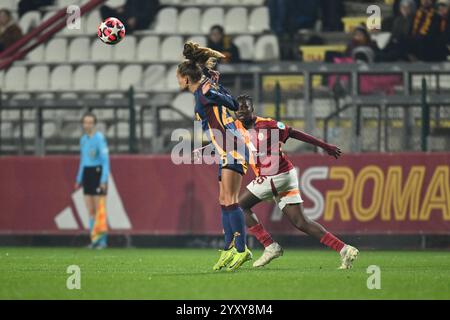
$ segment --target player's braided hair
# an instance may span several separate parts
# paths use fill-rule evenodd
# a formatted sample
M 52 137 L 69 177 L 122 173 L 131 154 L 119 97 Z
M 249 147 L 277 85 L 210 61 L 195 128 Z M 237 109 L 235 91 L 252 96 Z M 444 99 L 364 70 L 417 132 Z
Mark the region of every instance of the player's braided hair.
M 239 104 L 246 105 L 247 105 L 253 108 L 253 101 L 252 97 L 246 94 L 242 94 L 237 97 L 236 100 Z
M 191 81 L 196 82 L 200 81 L 203 74 L 202 70 L 206 67 L 206 68 L 211 69 L 216 65 L 217 59 L 226 57 L 221 53 L 206 47 L 202 47 L 198 44 L 191 41 L 189 41 L 184 44 L 183 55 L 186 60 L 178 65 L 178 70 L 180 74 L 184 76 L 188 76 Z

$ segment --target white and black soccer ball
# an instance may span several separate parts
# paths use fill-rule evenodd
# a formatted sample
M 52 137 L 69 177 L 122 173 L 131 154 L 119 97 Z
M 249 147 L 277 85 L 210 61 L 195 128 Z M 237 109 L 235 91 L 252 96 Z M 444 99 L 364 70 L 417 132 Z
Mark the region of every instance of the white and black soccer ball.
M 101 23 L 98 29 L 98 36 L 101 40 L 103 42 L 109 45 L 114 45 L 118 43 L 125 38 L 125 28 L 123 23 L 118 19 L 111 16 Z

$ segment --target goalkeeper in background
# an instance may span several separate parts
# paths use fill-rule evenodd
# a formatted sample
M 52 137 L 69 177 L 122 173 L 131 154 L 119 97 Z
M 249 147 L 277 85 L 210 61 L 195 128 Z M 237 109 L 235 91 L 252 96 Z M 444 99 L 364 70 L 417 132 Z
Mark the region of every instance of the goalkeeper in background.
M 106 202 L 107 186 L 110 169 L 109 162 L 109 155 L 107 142 L 103 134 L 96 130 L 97 119 L 94 113 L 88 112 L 83 115 L 82 120 L 82 124 L 84 133 L 80 140 L 80 163 L 75 185 L 75 189 L 83 188 L 85 203 L 89 213 L 89 227 L 91 238 L 90 248 L 102 249 L 107 247 L 107 233 Z

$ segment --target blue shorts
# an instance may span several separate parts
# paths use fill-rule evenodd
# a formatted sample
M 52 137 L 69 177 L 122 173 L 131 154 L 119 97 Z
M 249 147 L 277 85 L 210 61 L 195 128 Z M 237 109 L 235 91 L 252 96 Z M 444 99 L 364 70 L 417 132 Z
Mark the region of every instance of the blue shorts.
M 242 175 L 245 175 L 247 171 L 248 166 L 246 162 L 244 162 L 237 160 L 230 155 L 228 153 L 228 156 L 221 159 L 221 163 L 219 165 L 218 176 L 218 180 L 221 181 L 221 177 L 222 169 L 228 169 L 236 172 Z

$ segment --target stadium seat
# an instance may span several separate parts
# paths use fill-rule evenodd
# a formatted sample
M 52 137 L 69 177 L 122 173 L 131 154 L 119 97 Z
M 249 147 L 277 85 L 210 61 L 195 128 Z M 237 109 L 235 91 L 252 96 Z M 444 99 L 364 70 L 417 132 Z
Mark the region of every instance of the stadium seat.
M 1 137 L 6 138 L 11 138 L 13 137 L 13 133 L 14 127 L 12 122 L 8 122 L 4 121 L 1 126 Z
M 67 48 L 68 46 L 67 39 L 63 38 L 54 38 L 56 39 L 51 39 L 46 46 L 45 51 L 45 61 L 50 62 L 62 62 L 67 61 Z
M 39 45 L 41 46 L 38 46 L 29 53 L 27 54 L 26 59 L 32 62 L 42 62 L 44 59 L 45 52 L 44 47 L 44 45 Z
M 248 27 L 250 32 L 255 33 L 260 33 L 265 31 L 270 30 L 269 21 L 269 15 L 268 8 L 264 6 L 265 7 L 258 7 L 254 9 L 253 10 L 250 15 L 249 19 L 249 23 Z
M 143 77 L 143 89 L 147 91 L 163 91 L 166 87 L 166 67 L 163 65 L 150 65 L 145 71 Z
M 170 36 L 163 40 L 161 47 L 160 56 L 162 61 L 167 62 L 178 62 L 180 61 L 182 57 L 183 43 L 183 38 L 180 36 Z
M 113 47 L 113 59 L 117 62 L 134 61 L 136 57 L 136 41 L 137 43 L 136 37 L 135 37 L 131 35 L 126 37 L 125 38 L 121 43 L 120 43 L 114 46 Z
M 51 73 L 50 80 L 50 90 L 55 91 L 71 91 L 72 89 L 72 67 L 67 65 L 60 65 L 55 67 Z
M 224 24 L 224 9 L 222 8 L 217 7 L 213 7 L 206 10 L 205 10 L 202 16 L 201 21 L 201 32 L 205 34 L 209 33 L 211 27 L 215 25 L 219 25 L 223 26 Z
M 260 6 L 264 5 L 265 0 L 242 0 L 242 4 L 248 6 Z
M 253 60 L 254 56 L 254 37 L 251 35 L 240 35 L 242 36 L 237 36 L 234 40 L 235 45 L 239 48 L 240 55 L 241 59 L 246 60 Z
M 11 11 L 15 11 L 17 8 L 17 1 L 15 0 L 1 0 L 0 5 L 1 8 L 7 9 Z
M 55 136 L 57 132 L 56 124 L 53 122 L 45 122 L 43 125 L 42 130 L 43 128 L 43 137 L 47 139 Z
M 68 50 L 68 61 L 73 62 L 77 62 L 88 61 L 90 58 L 90 39 L 86 37 L 77 37 L 71 41 Z
M 36 135 L 35 123 L 25 123 L 23 127 L 23 134 L 24 138 L 29 139 L 34 138 Z M 18 127 L 16 127 L 14 135 L 15 137 L 19 137 L 20 135 L 20 128 Z
M 4 80 L 5 72 L 2 70 L 0 70 L 0 88 L 3 88 L 4 84 Z
M 119 122 L 119 123 L 110 126 L 107 132 L 107 137 L 115 137 L 116 133 L 116 129 L 117 131 L 117 136 L 120 138 L 127 138 L 129 135 L 129 127 L 128 123 L 123 122 Z
M 172 107 L 177 110 L 184 114 L 188 117 L 192 117 L 194 113 L 195 103 L 194 97 L 191 93 L 185 92 L 178 94 L 175 98 L 172 103 Z
M 346 44 L 339 44 L 335 45 L 329 44 L 331 45 L 312 45 L 302 46 L 301 45 L 300 50 L 302 53 L 303 57 L 303 61 L 307 62 L 320 61 L 324 61 L 326 52 L 329 51 L 344 52 L 346 48 Z
M 186 8 L 179 14 L 178 21 L 178 32 L 182 34 L 198 34 L 200 31 L 200 22 L 201 18 L 200 9 L 198 8 Z
M 192 41 L 199 44 L 201 46 L 206 46 L 207 44 L 207 38 L 204 36 L 191 36 L 186 38 L 186 42 L 188 41 Z
M 58 8 L 62 8 L 67 7 L 71 5 L 80 5 L 80 1 L 78 0 L 57 0 L 56 6 L 57 4 Z
M 126 4 L 126 0 L 108 0 L 105 2 L 105 6 L 106 5 L 110 7 L 114 8 L 122 6 Z
M 96 77 L 95 76 L 96 72 L 95 71 L 95 67 L 92 65 L 81 65 L 74 71 L 73 76 L 73 89 L 76 91 L 84 91 L 93 90 L 95 87 L 95 81 Z
M 237 34 L 249 31 L 248 30 L 248 20 L 247 9 L 242 7 L 237 7 L 235 8 L 231 8 L 227 13 L 225 17 L 224 26 L 226 33 L 231 34 Z
M 176 77 L 177 65 L 174 65 L 168 69 L 168 71 L 166 74 L 166 89 L 170 91 L 178 91 L 179 89 L 179 85 Z
M 88 14 L 87 19 L 85 18 L 86 23 L 83 29 L 86 34 L 97 34 L 97 30 L 102 20 L 99 10 L 95 10 Z
M 159 37 L 155 36 L 146 36 L 141 39 L 138 45 L 137 50 L 137 60 L 140 61 L 147 61 L 151 62 L 154 61 L 158 61 L 160 58 L 160 44 Z
M 140 89 L 142 86 L 142 80 L 143 74 L 141 65 L 127 65 L 121 72 L 121 74 L 119 84 L 119 89 L 124 91 L 128 90 L 132 85 L 136 89 Z
M 160 34 L 169 33 L 175 33 L 177 29 L 177 19 L 178 13 L 177 9 L 169 7 L 170 8 L 164 8 L 159 11 L 157 15 L 156 22 L 155 31 Z
M 5 82 L 4 90 L 7 91 L 21 91 L 25 90 L 25 88 L 27 72 L 26 68 L 22 66 L 15 66 L 17 67 L 12 66 L 7 72 L 6 71 L 4 83 Z
M 279 59 L 279 46 L 277 37 L 274 35 L 263 35 L 256 41 L 255 48 L 255 55 L 254 57 L 256 61 L 270 61 Z
M 91 59 L 95 62 L 110 62 L 112 61 L 114 48 L 113 46 L 109 46 L 105 44 L 100 41 L 95 41 L 92 43 L 91 52 Z
M 31 91 L 43 91 L 48 90 L 49 86 L 49 67 L 44 65 L 39 65 L 37 66 L 31 67 L 28 73 L 27 80 L 27 89 Z
M 22 30 L 23 34 L 27 34 L 30 30 L 39 25 L 41 20 L 41 13 L 38 11 L 30 11 L 26 13 L 20 18 L 19 25 Z
M 367 16 L 361 16 L 357 17 L 346 17 L 342 18 L 342 21 L 344 25 L 344 31 L 347 33 L 351 33 L 356 27 L 361 25 L 361 24 L 365 25 L 367 20 Z
M 97 73 L 96 82 L 96 89 L 102 91 L 115 91 L 119 89 L 119 65 L 106 65 L 100 68 Z

